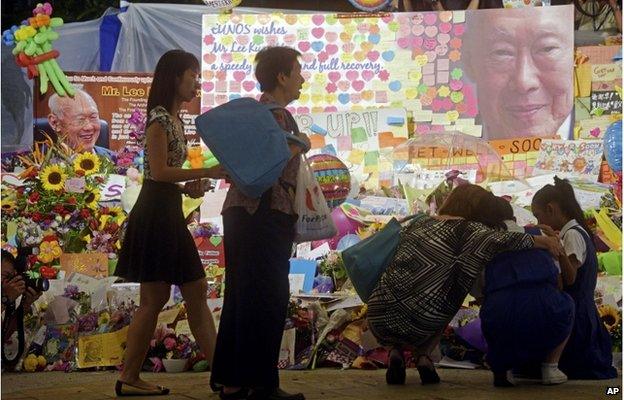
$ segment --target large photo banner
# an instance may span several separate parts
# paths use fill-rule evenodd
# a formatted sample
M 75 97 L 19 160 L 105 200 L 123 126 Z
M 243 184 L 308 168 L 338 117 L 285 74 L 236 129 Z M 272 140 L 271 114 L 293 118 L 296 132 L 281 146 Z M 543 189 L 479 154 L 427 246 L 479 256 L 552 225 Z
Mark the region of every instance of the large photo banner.
M 374 108 L 404 108 L 415 121 L 414 131 L 419 134 L 453 130 L 490 140 L 504 140 L 527 137 L 558 137 L 568 140 L 573 123 L 570 116 L 573 106 L 573 28 L 574 6 L 554 7 L 388 14 L 369 16 L 322 14 L 298 15 L 277 14 L 263 15 L 204 15 L 202 45 L 202 112 L 240 96 L 258 97 L 259 89 L 253 74 L 253 61 L 256 53 L 265 46 L 284 45 L 299 50 L 305 80 L 300 99 L 290 106 L 295 114 L 344 112 Z
M 135 119 L 145 118 L 148 97 L 153 75 L 146 73 L 85 72 L 66 72 L 68 79 L 78 90 L 74 98 L 60 97 L 52 91 L 44 95 L 37 93 L 34 97 L 34 141 L 44 138 L 44 132 L 55 138 L 61 136 L 75 150 L 92 150 L 99 154 L 110 155 L 128 145 L 137 144 L 131 133 L 134 128 L 130 121 L 134 114 Z M 200 100 L 198 96 L 191 103 L 186 103 L 180 114 L 185 127 L 185 132 L 188 140 L 200 140 L 195 131 L 194 121 L 199 112 Z

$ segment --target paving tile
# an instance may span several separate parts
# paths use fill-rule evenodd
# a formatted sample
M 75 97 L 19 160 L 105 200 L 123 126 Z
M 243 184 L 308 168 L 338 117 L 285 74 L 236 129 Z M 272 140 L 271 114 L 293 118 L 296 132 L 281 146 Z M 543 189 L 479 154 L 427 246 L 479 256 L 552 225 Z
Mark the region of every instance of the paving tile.
M 440 369 L 441 385 L 421 386 L 417 371 L 407 370 L 407 384 L 403 386 L 388 386 L 385 382 L 385 370 L 370 371 L 319 369 L 313 371 L 282 371 L 280 375 L 282 387 L 288 392 L 303 392 L 308 400 L 389 400 L 393 399 L 412 400 L 534 400 L 579 400 L 605 398 L 605 391 L 608 386 L 621 386 L 621 378 L 607 381 L 573 381 L 557 386 L 545 387 L 537 383 L 526 382 L 515 388 L 505 389 L 493 388 L 491 381 L 491 373 L 480 369 L 475 371 Z M 25 374 L 2 374 L 2 399 L 17 400 L 109 400 L 114 398 L 113 388 L 118 375 L 117 371 L 95 371 L 66 373 L 56 372 Z M 145 380 L 172 388 L 172 394 L 165 398 L 157 396 L 142 398 L 160 400 L 217 400 L 218 396 L 212 393 L 209 386 L 210 373 L 155 374 L 147 373 L 142 376 Z

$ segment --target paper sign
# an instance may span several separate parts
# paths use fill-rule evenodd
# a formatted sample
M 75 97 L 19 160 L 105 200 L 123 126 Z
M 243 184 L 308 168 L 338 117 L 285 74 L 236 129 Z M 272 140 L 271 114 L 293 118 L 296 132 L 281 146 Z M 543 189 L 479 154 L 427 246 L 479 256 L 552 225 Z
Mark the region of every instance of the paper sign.
M 570 141 L 546 139 L 542 141 L 534 172 L 536 174 L 553 172 L 557 173 L 560 177 L 573 178 L 579 178 L 592 182 L 596 182 L 600 171 L 601 159 L 603 155 L 603 142 L 586 140 L 580 141 Z
M 119 365 L 122 363 L 128 331 L 127 326 L 115 332 L 79 337 L 78 341 L 77 364 L 79 368 L 85 368 L 111 366 Z
M 220 217 L 222 208 L 227 194 L 227 190 L 218 190 L 214 192 L 207 192 L 204 194 L 203 201 L 200 207 L 200 222 L 210 222 L 210 218 Z
M 121 196 L 125 189 L 125 176 L 114 174 L 110 174 L 101 191 L 100 202 L 103 202 L 117 200 L 121 200 Z
M 60 258 L 61 269 L 68 273 L 77 272 L 81 274 L 97 278 L 100 278 L 108 276 L 108 256 L 103 253 L 63 253 Z
M 301 292 L 304 291 L 305 274 L 288 274 L 290 293 L 292 294 L 296 294 Z
M 304 275 L 304 281 L 302 289 L 306 293 L 311 291 L 313 286 L 314 278 L 316 274 L 317 265 L 316 261 L 312 260 L 294 259 L 290 259 L 290 275 Z M 295 283 L 298 285 L 299 278 L 294 278 Z
M 73 272 L 67 277 L 66 281 L 68 285 L 70 284 L 78 286 L 79 289 L 87 293 L 92 293 L 100 286 L 99 280 L 90 276 L 86 275 L 77 272 Z
M 195 240 L 201 261 L 205 269 L 211 266 L 217 266 L 224 269 L 226 265 L 223 238 L 224 237 L 216 235 L 209 238 L 196 238 Z
M 612 64 L 596 64 L 592 65 L 592 82 L 606 82 L 613 81 L 617 79 L 621 79 L 622 75 L 622 66 L 613 62 Z

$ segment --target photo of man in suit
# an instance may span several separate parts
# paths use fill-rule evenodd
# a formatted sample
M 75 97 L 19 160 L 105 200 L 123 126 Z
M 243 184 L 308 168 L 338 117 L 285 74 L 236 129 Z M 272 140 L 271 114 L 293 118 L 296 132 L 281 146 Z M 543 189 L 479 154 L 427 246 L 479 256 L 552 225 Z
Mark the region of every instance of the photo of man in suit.
M 74 97 L 64 96 L 60 96 L 56 93 L 51 96 L 48 102 L 50 113 L 48 117 L 49 124 L 56 133 L 58 138 L 63 138 L 68 145 L 74 150 L 78 152 L 91 152 L 113 158 L 114 153 L 108 149 L 95 145 L 100 134 L 100 120 L 98 108 L 95 102 L 91 96 L 83 90 L 77 89 Z

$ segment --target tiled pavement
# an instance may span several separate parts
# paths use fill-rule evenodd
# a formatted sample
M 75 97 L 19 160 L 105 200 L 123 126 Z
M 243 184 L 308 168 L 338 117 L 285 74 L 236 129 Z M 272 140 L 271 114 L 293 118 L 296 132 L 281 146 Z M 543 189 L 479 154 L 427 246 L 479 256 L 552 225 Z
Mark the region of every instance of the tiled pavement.
M 482 370 L 460 370 L 438 369 L 443 383 L 433 386 L 421 386 L 416 370 L 408 370 L 407 385 L 398 387 L 385 385 L 385 370 L 373 371 L 318 369 L 313 371 L 281 371 L 282 387 L 287 391 L 302 391 L 309 400 L 359 399 L 382 400 L 396 399 L 415 400 L 480 400 L 503 399 L 507 400 L 526 399 L 532 400 L 537 399 L 560 400 L 622 398 L 621 394 L 617 396 L 606 396 L 606 389 L 611 386 L 622 386 L 621 378 L 608 381 L 573 381 L 562 385 L 548 387 L 529 382 L 511 389 L 499 389 L 492 387 L 490 372 Z M 117 374 L 113 371 L 63 373 L 59 372 L 37 373 L 1 373 L 1 400 L 90 400 L 109 399 L 115 396 L 113 389 Z M 144 374 L 146 380 L 170 387 L 172 391 L 168 397 L 142 397 L 142 399 L 178 400 L 200 399 L 217 400 L 218 396 L 210 392 L 208 384 L 209 373 L 189 373 L 178 374 Z

